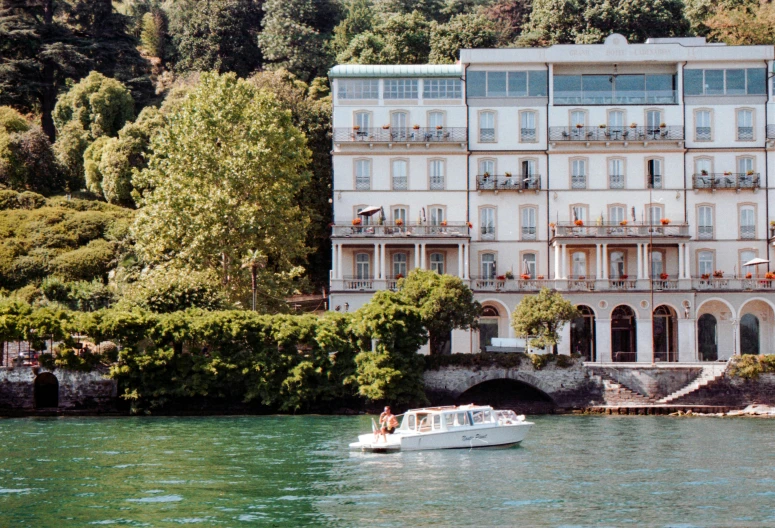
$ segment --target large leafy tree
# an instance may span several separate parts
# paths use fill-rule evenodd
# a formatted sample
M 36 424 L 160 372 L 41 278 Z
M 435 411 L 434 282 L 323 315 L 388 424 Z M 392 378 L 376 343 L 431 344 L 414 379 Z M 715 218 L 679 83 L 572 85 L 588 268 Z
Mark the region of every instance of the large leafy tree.
M 313 82 L 311 86 L 284 70 L 270 72 L 262 72 L 250 78 L 250 82 L 260 89 L 272 92 L 280 106 L 291 113 L 293 124 L 307 137 L 307 144 L 312 154 L 310 169 L 311 178 L 309 184 L 297 193 L 296 201 L 303 211 L 311 220 L 306 243 L 311 252 L 307 258 L 308 266 L 308 277 L 315 286 L 324 286 L 328 284 L 328 271 L 331 265 L 330 234 L 329 226 L 333 220 L 331 207 L 328 201 L 332 193 L 331 126 L 331 98 L 324 95 L 322 82 Z
M 285 68 L 301 79 L 307 81 L 324 74 L 332 59 L 327 50 L 326 42 L 330 33 L 339 19 L 338 6 L 327 0 L 267 0 L 264 4 L 265 16 L 263 20 L 263 30 L 259 37 L 259 44 L 265 60 L 265 66 L 269 69 Z
M 347 49 L 351 40 L 360 34 L 371 30 L 374 24 L 375 16 L 371 0 L 348 0 L 344 5 L 344 15 L 340 23 L 334 28 L 332 37 L 329 42 L 329 46 L 334 53 L 338 54 Z
M 731 8 L 722 8 L 716 11 L 714 15 L 705 19 L 703 24 L 709 32 L 709 36 L 714 40 L 723 42 L 732 45 L 770 45 L 775 44 L 775 5 L 768 3 L 763 3 L 754 8 L 743 6 Z
M 459 50 L 465 48 L 489 48 L 496 47 L 500 40 L 500 33 L 495 23 L 484 15 L 462 14 L 453 17 L 448 23 L 434 25 L 431 32 L 429 62 L 434 63 L 455 63 L 459 58 Z
M 166 7 L 170 15 L 170 24 L 169 28 L 177 54 L 176 68 L 180 71 L 203 71 L 234 72 L 243 77 L 248 75 L 261 65 L 261 55 L 257 43 L 263 13 L 260 0 L 190 0 L 181 2 L 167 2 Z
M 462 329 L 475 328 L 481 311 L 481 305 L 474 299 L 473 292 L 460 278 L 449 275 L 441 275 L 433 271 L 417 269 L 409 273 L 407 277 L 398 282 L 398 295 L 406 303 L 417 308 L 423 323 L 430 337 L 430 354 L 440 354 L 448 345 L 452 329 Z
M 259 298 L 265 307 L 282 305 L 281 297 L 291 290 L 293 276 L 300 271 L 293 265 L 308 252 L 304 246 L 309 221 L 295 202 L 297 193 L 309 180 L 307 169 L 310 157 L 303 134 L 293 125 L 290 113 L 283 110 L 272 95 L 231 74 L 222 75 L 202 74 L 200 81 L 167 117 L 167 124 L 154 137 L 148 167 L 135 177 L 145 191 L 140 200 L 141 208 L 134 226 L 138 253 L 147 263 L 162 262 L 204 270 L 216 270 L 232 298 L 245 299 L 249 297 L 249 274 L 240 268 L 242 256 L 250 250 L 260 250 L 267 258 L 267 265 L 258 272 Z
M 531 338 L 530 345 L 539 348 L 555 347 L 560 342 L 559 330 L 562 326 L 578 316 L 578 312 L 571 302 L 562 297 L 561 293 L 544 288 L 536 295 L 525 296 L 513 312 L 511 320 L 512 327 L 517 335 Z
M 691 32 L 697 35 L 705 36 L 709 34 L 710 28 L 705 24 L 706 20 L 721 12 L 738 9 L 744 9 L 749 13 L 755 10 L 760 4 L 759 0 L 684 0 L 685 7 L 684 12 L 690 24 Z
M 371 31 L 359 35 L 352 40 L 347 48 L 337 56 L 337 61 L 341 63 L 370 64 L 420 64 L 427 63 L 431 48 L 430 41 L 432 24 L 418 11 L 414 11 L 408 14 L 393 14 L 388 16 Z
M 63 189 L 60 168 L 48 138 L 39 127 L 31 124 L 15 109 L 8 107 L 0 107 L 0 183 L 15 190 L 29 190 L 46 193 Z
M 493 4 L 483 9 L 483 14 L 495 22 L 500 24 L 508 41 L 511 41 L 520 35 L 523 27 L 529 19 L 533 3 L 533 0 L 498 0 Z

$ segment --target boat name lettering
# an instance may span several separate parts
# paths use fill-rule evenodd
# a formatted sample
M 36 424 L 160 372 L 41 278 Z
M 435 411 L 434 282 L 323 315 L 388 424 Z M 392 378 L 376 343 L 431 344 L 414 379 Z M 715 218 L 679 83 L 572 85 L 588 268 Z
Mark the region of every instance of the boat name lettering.
M 488 435 L 484 434 L 478 434 L 471 436 L 467 436 L 463 435 L 462 437 L 462 441 L 466 442 L 475 439 L 486 439 Z

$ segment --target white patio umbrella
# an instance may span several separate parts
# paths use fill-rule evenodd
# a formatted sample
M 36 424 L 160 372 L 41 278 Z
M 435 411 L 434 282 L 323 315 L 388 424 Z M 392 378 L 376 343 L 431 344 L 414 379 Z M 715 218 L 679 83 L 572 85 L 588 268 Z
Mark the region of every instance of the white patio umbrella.
M 378 206 L 368 206 L 360 211 L 357 215 L 366 216 L 372 216 L 377 213 L 381 211 L 382 208 Z
M 757 266 L 762 264 L 766 264 L 770 262 L 769 260 L 757 257 L 747 262 L 742 265 L 744 267 L 753 266 Z

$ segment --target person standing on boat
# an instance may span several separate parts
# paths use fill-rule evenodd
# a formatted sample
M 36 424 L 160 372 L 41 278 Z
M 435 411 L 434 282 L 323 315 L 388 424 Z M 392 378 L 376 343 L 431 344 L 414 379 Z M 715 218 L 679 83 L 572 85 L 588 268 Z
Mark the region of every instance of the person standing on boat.
M 380 430 L 379 434 L 383 437 L 384 441 L 387 442 L 386 435 L 389 434 L 393 434 L 398 426 L 398 421 L 395 415 L 393 415 L 391 410 L 389 406 L 386 406 L 380 416 L 379 420 L 380 426 Z

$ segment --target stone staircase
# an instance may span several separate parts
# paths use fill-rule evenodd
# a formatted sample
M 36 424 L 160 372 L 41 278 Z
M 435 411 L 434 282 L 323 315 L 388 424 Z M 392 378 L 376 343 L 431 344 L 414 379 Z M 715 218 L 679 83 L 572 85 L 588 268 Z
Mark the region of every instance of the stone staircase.
M 715 364 L 703 365 L 701 374 L 694 380 L 680 389 L 656 401 L 657 404 L 669 404 L 681 398 L 713 383 L 717 380 L 724 376 L 729 364 L 729 360 L 725 363 L 721 364 Z
M 624 386 L 620 383 L 603 374 L 592 374 L 590 378 L 602 384 L 604 389 L 602 404 L 608 406 L 630 406 L 655 405 L 655 400 L 632 390 Z

